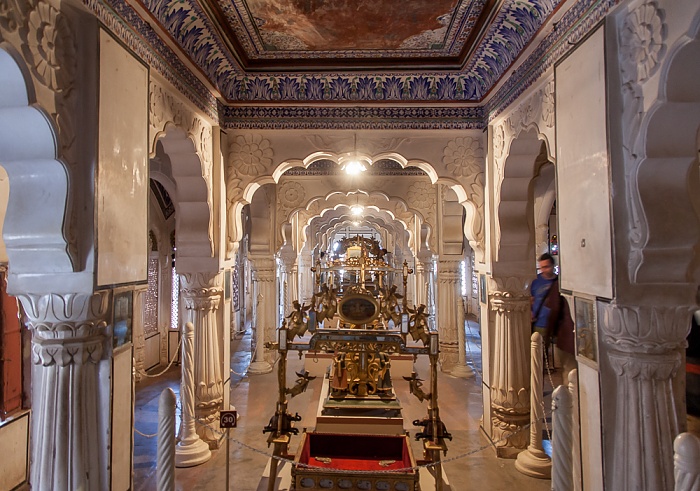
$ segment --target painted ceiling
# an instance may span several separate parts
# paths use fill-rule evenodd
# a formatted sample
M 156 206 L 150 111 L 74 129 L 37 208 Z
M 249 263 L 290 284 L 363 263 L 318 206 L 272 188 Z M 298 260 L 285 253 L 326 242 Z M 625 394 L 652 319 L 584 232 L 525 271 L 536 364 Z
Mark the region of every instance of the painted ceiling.
M 140 15 L 126 20 L 137 30 L 146 31 L 155 23 L 159 29 L 141 34 L 152 43 L 173 46 L 199 70 L 227 104 L 247 104 L 270 101 L 291 103 L 403 101 L 410 102 L 481 102 L 507 72 L 563 0 L 177 0 L 126 0 Z M 125 9 L 122 0 L 106 0 L 118 12 Z

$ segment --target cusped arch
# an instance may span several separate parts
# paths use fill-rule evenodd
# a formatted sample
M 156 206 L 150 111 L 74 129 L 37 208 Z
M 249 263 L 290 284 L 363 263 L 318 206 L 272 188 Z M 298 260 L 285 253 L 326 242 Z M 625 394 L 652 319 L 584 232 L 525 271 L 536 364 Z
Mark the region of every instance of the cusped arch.
M 357 202 L 364 207 L 386 215 L 386 221 L 397 221 L 409 234 L 408 246 L 411 250 L 415 249 L 416 242 L 413 227 L 415 218 L 424 219 L 419 211 L 412 209 L 402 198 L 389 197 L 381 193 L 370 193 Z M 333 193 L 331 199 L 323 200 L 316 198 L 312 198 L 304 209 L 300 210 L 300 222 L 302 226 L 302 237 L 307 237 L 307 229 L 315 218 L 322 217 L 329 212 L 343 208 L 349 208 L 356 203 L 349 201 L 344 193 Z
M 496 262 L 506 262 L 519 265 L 526 270 L 531 269 L 534 259 L 534 218 L 531 212 L 533 208 L 531 183 L 536 175 L 540 166 L 547 162 L 553 161 L 549 152 L 549 144 L 534 123 L 519 133 L 510 143 L 509 150 L 503 162 L 499 180 L 496 185 L 495 218 L 495 243 L 494 258 Z
M 7 172 L 11 189 L 4 225 L 3 236 L 11 269 L 10 290 L 13 277 L 22 274 L 51 274 L 76 272 L 76 263 L 71 254 L 64 230 L 69 192 L 69 180 L 66 165 L 59 159 L 57 135 L 53 123 L 45 112 L 35 104 L 34 89 L 24 62 L 11 46 L 3 43 L 0 47 L 0 163 Z
M 698 159 L 700 148 L 700 86 L 697 82 L 700 78 L 700 37 L 694 39 L 687 38 L 670 56 L 666 68 L 666 83 L 661 85 L 659 99 L 651 110 L 642 134 L 645 138 L 645 156 L 641 159 L 636 175 L 637 196 L 641 207 L 641 229 L 635 240 L 633 235 L 630 263 L 631 281 L 638 283 L 698 283 L 698 265 L 697 252 L 700 248 L 700 205 Z
M 165 132 L 161 135 L 157 143 L 156 158 L 161 160 L 160 173 L 154 172 L 152 177 L 162 183 L 171 196 L 176 210 L 176 223 L 177 231 L 176 238 L 177 256 L 181 263 L 185 258 L 210 258 L 214 257 L 212 208 L 209 198 L 210 194 L 207 183 L 202 174 L 202 165 L 194 143 L 184 130 L 173 125 L 168 125 Z

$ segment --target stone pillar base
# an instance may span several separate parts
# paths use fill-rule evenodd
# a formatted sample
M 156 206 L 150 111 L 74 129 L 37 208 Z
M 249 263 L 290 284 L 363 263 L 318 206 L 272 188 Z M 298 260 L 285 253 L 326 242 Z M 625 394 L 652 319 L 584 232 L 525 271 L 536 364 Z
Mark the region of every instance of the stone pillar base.
M 211 457 L 211 452 L 208 444 L 198 438 L 198 439 L 189 444 L 182 445 L 182 441 L 177 445 L 175 451 L 175 463 L 176 467 L 193 467 L 207 462 Z
M 248 369 L 248 373 L 257 375 L 269 373 L 272 371 L 272 366 L 266 361 L 256 361 L 251 363 Z
M 474 372 L 472 368 L 465 364 L 457 363 L 449 373 L 453 377 L 469 379 L 474 377 Z
M 543 479 L 550 479 L 552 463 L 548 455 L 543 451 L 530 446 L 525 450 L 518 454 L 515 464 L 515 468 L 520 472 L 531 477 Z

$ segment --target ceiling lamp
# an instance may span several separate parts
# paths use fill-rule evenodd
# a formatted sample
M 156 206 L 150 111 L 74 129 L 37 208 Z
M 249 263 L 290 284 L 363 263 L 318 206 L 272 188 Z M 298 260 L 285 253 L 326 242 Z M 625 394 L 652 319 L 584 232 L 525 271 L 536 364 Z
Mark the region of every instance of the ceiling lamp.
M 359 225 L 359 221 L 352 221 L 352 225 L 356 227 L 360 226 Z
M 358 157 L 357 150 L 357 136 L 358 135 L 354 134 L 354 143 L 352 156 L 348 158 L 348 162 L 341 162 L 342 164 L 341 169 L 345 171 L 349 175 L 357 175 L 367 170 L 366 166 L 362 163 Z
M 362 172 L 366 171 L 366 167 L 360 162 L 356 160 L 351 160 L 353 161 L 348 162 L 344 167 L 345 172 L 350 175 L 356 175 Z
M 363 214 L 364 209 L 362 205 L 356 204 L 357 205 L 353 205 L 350 209 L 352 215 L 359 216 Z

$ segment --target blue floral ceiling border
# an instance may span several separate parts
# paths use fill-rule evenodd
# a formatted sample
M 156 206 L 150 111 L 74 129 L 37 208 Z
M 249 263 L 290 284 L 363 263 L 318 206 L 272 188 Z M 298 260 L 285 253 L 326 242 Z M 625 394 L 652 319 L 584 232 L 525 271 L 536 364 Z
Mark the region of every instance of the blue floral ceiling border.
M 482 128 L 505 109 L 549 68 L 587 34 L 593 26 L 602 20 L 609 10 L 622 0 L 581 0 L 572 6 L 536 49 L 497 91 L 485 106 L 462 108 L 431 107 L 357 108 L 353 107 L 327 108 L 291 105 L 274 108 L 251 105 L 244 107 L 222 104 L 198 78 L 181 62 L 177 55 L 164 43 L 147 23 L 124 0 L 82 0 L 104 24 L 140 57 L 178 89 L 205 114 L 225 127 L 234 128 L 336 128 L 409 129 Z M 378 98 L 392 95 L 392 87 L 412 91 L 419 86 L 426 87 L 425 82 L 414 81 L 413 88 L 399 80 L 378 85 L 374 79 L 375 85 L 370 85 Z M 343 90 L 324 83 L 310 82 L 311 86 L 323 92 L 330 102 L 331 90 Z M 354 77 L 355 84 L 360 85 L 359 79 L 368 77 Z M 430 78 L 425 73 L 415 78 Z M 430 83 L 438 84 L 434 77 Z
M 489 100 L 483 109 L 488 123 L 496 117 L 510 105 L 533 83 L 578 43 L 583 40 L 595 25 L 602 21 L 607 13 L 622 0 L 580 0 L 569 9 L 553 29 L 537 47 L 533 53 L 515 71 L 506 82 Z
M 219 104 L 216 98 L 211 92 L 184 64 L 178 57 L 158 36 L 148 23 L 143 20 L 134 9 L 122 0 L 83 0 L 84 3 L 97 17 L 106 26 L 139 57 L 176 87 L 186 97 L 208 116 L 218 122 Z
M 556 8 L 564 0 L 507 0 L 489 27 L 485 37 L 488 41 L 481 44 L 463 71 L 447 73 L 378 73 L 359 78 L 351 73 L 325 74 L 310 78 L 303 74 L 263 74 L 253 77 L 246 76 L 216 30 L 212 22 L 196 0 L 180 0 L 176 2 L 165 0 L 140 0 L 158 23 L 171 34 L 179 46 L 203 72 L 228 102 L 242 102 L 292 101 L 307 102 L 330 101 L 362 101 L 366 102 L 394 100 L 415 102 L 438 101 L 479 102 L 507 70 Z M 111 0 L 115 3 L 123 0 Z

